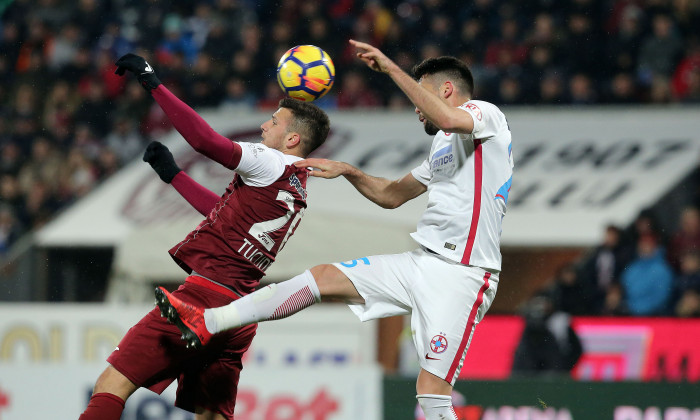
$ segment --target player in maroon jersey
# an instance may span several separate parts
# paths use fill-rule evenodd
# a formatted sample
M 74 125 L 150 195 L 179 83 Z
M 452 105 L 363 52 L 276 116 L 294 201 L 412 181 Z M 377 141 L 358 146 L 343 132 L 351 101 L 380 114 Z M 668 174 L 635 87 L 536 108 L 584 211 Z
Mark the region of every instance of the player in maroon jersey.
M 254 290 L 267 269 L 297 227 L 306 207 L 306 185 L 308 170 L 292 164 L 304 158 L 324 142 L 329 131 L 328 115 L 314 105 L 287 98 L 282 100 L 272 118 L 261 125 L 262 143 L 237 143 L 218 134 L 197 114 L 161 84 L 150 65 L 141 57 L 129 53 L 117 61 L 117 75 L 131 71 L 167 114 L 174 126 L 194 149 L 235 172 L 234 178 L 221 197 L 199 185 L 178 168 L 166 147 L 156 142 L 150 144 L 143 157 L 166 183 L 170 183 L 206 218 L 182 241 L 169 251 L 172 258 L 190 275 L 174 294 L 184 301 L 203 307 L 213 307 L 225 305 Z M 200 350 L 187 349 L 181 339 L 179 329 L 160 316 L 156 308 L 130 329 L 107 360 L 110 364 L 98 379 L 88 406 L 79 420 L 119 420 L 127 397 L 142 386 L 160 394 L 173 380 L 178 379 L 176 406 L 195 413 L 196 420 L 232 419 L 242 358 L 255 334 L 254 325 L 219 334 Z

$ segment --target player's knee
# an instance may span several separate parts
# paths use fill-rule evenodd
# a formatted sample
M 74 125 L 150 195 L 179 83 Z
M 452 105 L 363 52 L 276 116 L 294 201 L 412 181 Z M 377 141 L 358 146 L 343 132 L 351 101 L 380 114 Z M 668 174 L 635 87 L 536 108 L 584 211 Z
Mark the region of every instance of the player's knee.
M 416 384 L 416 390 L 417 394 L 435 394 L 450 395 L 452 391 L 452 385 L 441 378 L 427 371 L 422 369 L 418 376 Z
M 357 300 L 360 296 L 352 283 L 345 274 L 341 272 L 338 268 L 331 264 L 325 264 L 313 267 L 310 271 L 316 283 L 323 300 Z
M 328 296 L 334 292 L 337 284 L 336 274 L 334 270 L 338 271 L 335 267 L 329 264 L 323 264 L 311 268 L 310 271 L 319 289 L 321 296 L 324 297 Z
M 93 394 L 102 393 L 109 393 L 118 396 L 124 400 L 126 400 L 138 387 L 122 374 L 113 367 L 109 365 L 98 378 L 93 389 Z

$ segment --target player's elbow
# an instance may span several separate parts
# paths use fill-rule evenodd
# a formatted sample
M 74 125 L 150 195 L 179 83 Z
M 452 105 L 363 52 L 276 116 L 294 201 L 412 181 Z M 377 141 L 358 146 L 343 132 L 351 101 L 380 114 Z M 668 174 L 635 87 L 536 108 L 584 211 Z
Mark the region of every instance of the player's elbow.
M 390 202 L 378 202 L 377 204 L 381 207 L 385 209 L 394 209 L 398 207 L 399 206 L 394 203 Z
M 395 209 L 399 207 L 404 204 L 407 200 L 404 200 L 399 197 L 389 197 L 388 199 L 383 201 L 383 202 L 378 203 L 382 208 L 387 209 Z

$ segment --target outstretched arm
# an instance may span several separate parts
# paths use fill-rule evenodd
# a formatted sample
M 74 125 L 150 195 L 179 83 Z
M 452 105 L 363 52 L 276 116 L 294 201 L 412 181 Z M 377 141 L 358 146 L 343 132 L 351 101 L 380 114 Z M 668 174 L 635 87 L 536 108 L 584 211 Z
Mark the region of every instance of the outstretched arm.
M 214 131 L 195 111 L 179 99 L 164 86 L 160 85 L 151 91 L 152 96 L 161 107 L 172 122 L 175 128 L 196 151 L 200 153 L 230 169 L 235 169 L 240 161 L 241 155 L 241 147 L 236 143 Z
M 147 91 L 151 93 L 154 98 L 164 111 L 176 129 L 195 150 L 204 155 L 230 169 L 236 169 L 241 157 L 241 147 L 229 139 L 217 133 L 193 110 L 164 87 L 156 76 L 153 68 L 141 57 L 130 53 L 121 57 L 116 63 L 117 67 L 116 74 L 123 76 L 127 70 L 135 74 L 138 80 Z
M 385 178 L 375 177 L 369 175 L 348 163 L 316 158 L 309 158 L 293 163 L 298 167 L 310 167 L 315 168 L 309 175 L 329 179 L 342 175 L 366 198 L 384 208 L 393 209 L 418 196 L 426 191 L 427 187 L 413 177 L 410 173 L 398 180 L 393 181 Z
M 453 133 L 471 133 L 474 128 L 474 122 L 470 115 L 443 102 L 440 98 L 423 87 L 378 49 L 366 43 L 350 40 L 351 44 L 359 50 L 357 57 L 373 70 L 387 74 L 406 95 L 425 117 L 443 131 Z
M 171 184 L 194 208 L 204 216 L 208 215 L 218 202 L 219 198 L 216 194 L 199 184 L 178 167 L 172 154 L 167 147 L 157 141 L 153 141 L 148 145 L 143 157 L 143 161 L 148 162 L 163 182 Z
M 186 201 L 192 205 L 198 212 L 204 216 L 207 216 L 214 208 L 218 202 L 220 197 L 200 184 L 195 181 L 183 171 L 180 171 L 173 179 L 171 184 Z

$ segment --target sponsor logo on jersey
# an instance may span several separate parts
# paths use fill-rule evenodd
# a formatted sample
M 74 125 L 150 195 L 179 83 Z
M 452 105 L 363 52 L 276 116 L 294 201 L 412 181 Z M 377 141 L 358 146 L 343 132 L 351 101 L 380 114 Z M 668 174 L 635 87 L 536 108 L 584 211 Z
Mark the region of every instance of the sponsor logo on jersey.
M 454 156 L 452 153 L 452 145 L 449 145 L 439 150 L 433 155 L 432 160 L 431 166 L 433 171 L 453 162 L 454 160 Z
M 444 247 L 445 248 L 449 249 L 454 251 L 456 249 L 456 245 L 454 244 L 448 243 L 450 242 L 445 242 Z
M 447 339 L 442 335 L 439 334 L 434 336 L 431 340 L 430 344 L 431 350 L 435 353 L 439 354 L 444 352 L 447 349 L 448 345 Z
M 431 357 L 427 352 L 425 355 L 425 359 L 428 360 L 440 360 L 442 359 Z
M 289 178 L 289 185 L 296 189 L 299 194 L 301 195 L 302 199 L 306 199 L 307 194 L 301 183 L 301 182 L 295 174 L 292 174 Z

